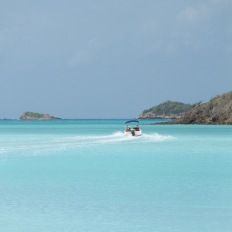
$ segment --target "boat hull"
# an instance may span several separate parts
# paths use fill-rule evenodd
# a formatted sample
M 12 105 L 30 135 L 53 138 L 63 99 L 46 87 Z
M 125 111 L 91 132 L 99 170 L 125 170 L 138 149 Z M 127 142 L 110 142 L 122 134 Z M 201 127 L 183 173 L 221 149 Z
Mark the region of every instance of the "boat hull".
M 141 130 L 137 131 L 136 130 L 133 130 L 129 131 L 124 131 L 124 134 L 127 136 L 141 136 L 142 135 L 142 131 Z

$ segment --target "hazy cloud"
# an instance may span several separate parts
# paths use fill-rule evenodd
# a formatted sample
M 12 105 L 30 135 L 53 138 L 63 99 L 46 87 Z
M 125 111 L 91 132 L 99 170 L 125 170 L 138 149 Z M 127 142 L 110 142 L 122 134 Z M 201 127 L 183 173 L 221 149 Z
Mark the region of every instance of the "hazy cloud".
M 200 22 L 205 19 L 210 17 L 212 10 L 208 7 L 204 6 L 200 6 L 198 7 L 188 7 L 183 10 L 177 15 L 177 19 L 181 21 L 194 22 Z
M 228 3 L 232 3 L 232 0 L 210 0 L 210 2 L 217 4 L 223 4 Z
M 205 1 L 198 5 L 192 6 L 187 6 L 176 15 L 176 23 L 173 28 L 172 33 L 173 39 L 178 39 L 179 49 L 183 49 L 183 45 L 182 47 L 181 44 L 196 51 L 197 50 L 207 49 L 211 47 L 214 49 L 219 46 L 227 46 L 228 41 L 224 42 L 220 44 L 221 37 L 222 38 L 226 39 L 228 36 L 225 29 L 230 22 L 228 21 L 229 9 L 232 9 L 231 7 L 228 7 L 227 3 L 231 3 L 231 1 L 225 0 L 208 0 L 210 1 Z M 220 14 L 224 11 L 224 15 Z M 222 51 L 227 49 L 221 49 Z
M 92 56 L 91 51 L 85 50 L 81 50 L 79 51 L 71 57 L 68 61 L 68 65 L 74 67 L 72 66 L 77 66 L 81 64 L 86 64 L 90 63 L 93 58 L 93 54 Z

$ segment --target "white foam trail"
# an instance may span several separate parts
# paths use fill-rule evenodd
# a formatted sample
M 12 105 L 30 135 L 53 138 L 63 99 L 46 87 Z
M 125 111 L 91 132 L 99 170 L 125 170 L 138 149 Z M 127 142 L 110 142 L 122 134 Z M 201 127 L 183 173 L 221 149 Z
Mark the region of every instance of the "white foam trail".
M 169 141 L 175 139 L 175 137 L 168 135 L 161 135 L 157 133 L 153 133 L 155 134 L 145 134 L 143 135 L 145 139 L 151 141 L 156 142 Z
M 123 132 L 119 131 L 117 131 L 110 135 L 103 135 L 97 136 L 99 135 L 93 136 L 79 136 L 64 138 L 58 141 L 61 142 L 68 142 L 77 144 L 82 145 L 101 144 L 120 143 L 127 142 L 132 143 L 136 142 L 136 143 L 140 142 L 144 143 L 149 142 L 159 142 L 173 140 L 174 138 L 175 137 L 161 135 L 157 133 L 153 134 L 143 134 L 142 136 L 136 137 L 129 135 L 125 136 Z
M 93 135 L 89 136 L 89 135 L 84 136 L 74 135 L 76 136 L 60 137 L 54 136 L 44 138 L 40 136 L 36 136 L 30 139 L 26 138 L 19 141 L 14 139 L 6 143 L 0 147 L 0 153 L 5 154 L 10 152 L 14 152 L 26 154 L 33 154 L 48 153 L 53 151 L 57 151 L 69 149 L 76 149 L 79 147 L 106 144 L 115 144 L 122 143 L 120 144 L 137 143 L 155 143 L 159 142 L 168 141 L 175 139 L 174 137 L 167 135 L 162 135 L 157 133 L 151 134 L 143 134 L 142 136 L 136 137 L 130 135 L 125 136 L 122 131 L 117 131 L 109 135 Z

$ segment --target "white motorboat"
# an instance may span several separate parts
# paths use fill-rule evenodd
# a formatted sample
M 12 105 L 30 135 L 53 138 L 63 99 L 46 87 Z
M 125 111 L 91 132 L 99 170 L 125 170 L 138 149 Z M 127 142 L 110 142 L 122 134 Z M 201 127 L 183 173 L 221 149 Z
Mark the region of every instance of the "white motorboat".
M 130 120 L 126 122 L 125 121 L 126 127 L 124 131 L 124 134 L 127 135 L 137 136 L 141 136 L 142 135 L 142 131 L 139 126 L 139 121 L 137 120 Z M 133 124 L 136 123 L 136 124 L 134 127 Z

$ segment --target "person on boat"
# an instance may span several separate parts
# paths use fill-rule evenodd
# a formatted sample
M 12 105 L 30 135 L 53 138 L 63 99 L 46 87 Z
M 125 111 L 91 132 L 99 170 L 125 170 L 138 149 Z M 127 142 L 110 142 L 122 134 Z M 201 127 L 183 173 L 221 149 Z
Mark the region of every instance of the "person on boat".
M 139 131 L 140 130 L 138 125 L 137 125 L 133 128 L 137 131 Z
M 131 129 L 128 125 L 126 128 L 126 132 L 130 132 L 131 130 Z

